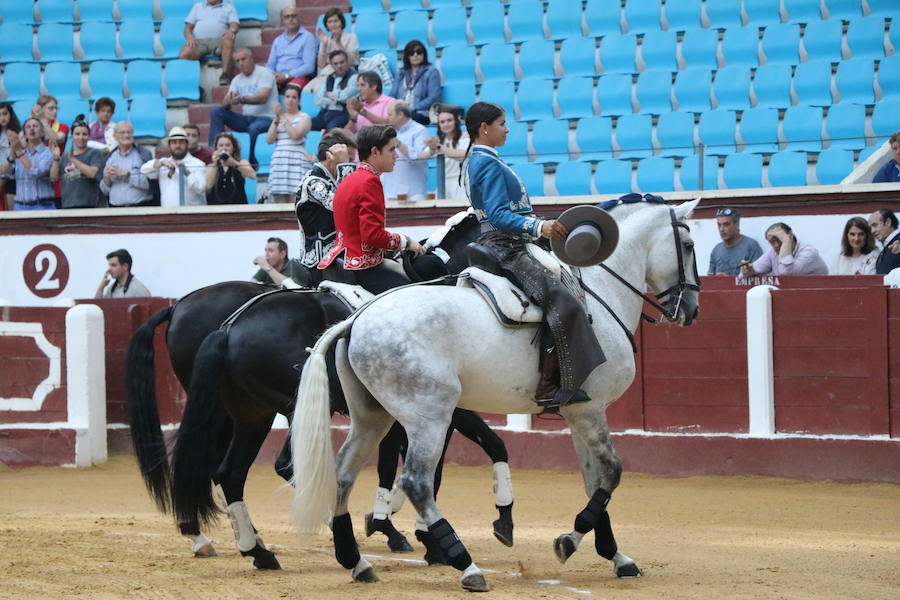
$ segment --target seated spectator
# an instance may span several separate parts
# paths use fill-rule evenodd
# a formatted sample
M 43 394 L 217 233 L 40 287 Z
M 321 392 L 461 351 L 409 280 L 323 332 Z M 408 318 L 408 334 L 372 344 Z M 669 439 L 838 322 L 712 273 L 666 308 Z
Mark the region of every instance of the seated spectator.
M 158 179 L 160 188 L 160 206 L 206 205 L 206 171 L 204 163 L 188 153 L 188 139 L 184 128 L 175 126 L 171 129 L 166 141 L 172 156 L 162 158 L 150 159 L 141 166 L 141 173 L 151 179 Z
M 378 74 L 370 71 L 362 71 L 357 78 L 359 98 L 350 98 L 346 104 L 349 115 L 348 127 L 352 132 L 356 132 L 364 126 L 374 124 L 389 124 L 387 116 L 388 109 L 395 99 L 382 93 L 382 82 Z
M 273 73 L 279 91 L 283 92 L 288 84 L 295 85 L 302 89 L 315 75 L 318 46 L 317 38 L 300 26 L 300 9 L 296 6 L 291 5 L 281 9 L 281 24 L 286 30 L 273 41 L 266 67 Z
M 740 232 L 740 214 L 736 209 L 728 208 L 722 208 L 717 211 L 716 218 L 719 234 L 722 241 L 713 248 L 710 257 L 708 275 L 727 275 L 738 276 L 741 262 L 753 262 L 763 254 L 761 247 L 754 239 L 743 236 Z
M 269 178 L 269 192 L 276 203 L 293 203 L 297 187 L 301 179 L 312 167 L 305 150 L 306 137 L 310 129 L 311 118 L 300 110 L 299 102 L 300 88 L 289 84 L 284 95 L 284 111 L 279 103 L 276 107 L 275 117 L 268 130 L 266 140 L 269 144 L 276 143 L 276 148 L 273 154 Z
M 438 112 L 438 136 L 427 139 L 426 141 L 433 155 L 439 154 L 444 156 L 444 198 L 466 199 L 466 195 L 461 182 L 461 166 L 466 154 L 469 144 L 469 135 L 462 130 L 463 109 L 457 106 L 445 105 L 440 105 Z
M 239 72 L 230 83 L 228 91 L 220 105 L 212 109 L 208 144 L 212 146 L 217 136 L 227 126 L 233 131 L 248 132 L 250 136 L 249 161 L 256 169 L 255 148 L 256 140 L 259 134 L 267 130 L 272 122 L 278 102 L 278 94 L 274 77 L 269 70 L 254 63 L 251 51 L 247 48 L 240 48 L 235 53 L 235 58 Z M 232 110 L 234 106 L 242 106 L 244 112 L 238 113 Z
M 823 275 L 828 274 L 828 267 L 820 256 L 818 250 L 811 245 L 799 242 L 789 226 L 781 222 L 771 225 L 766 231 L 766 238 L 771 247 L 759 258 L 753 262 L 745 261 L 740 263 L 741 273 L 744 277 L 750 277 L 756 275 Z
M 342 50 L 346 52 L 349 65 L 354 69 L 359 63 L 359 43 L 356 34 L 345 32 L 346 26 L 346 19 L 340 8 L 332 8 L 324 13 L 323 19 L 328 33 L 317 28 L 317 36 L 319 41 L 318 66 L 321 70 L 328 66 L 332 52 Z
M 873 183 L 897 182 L 900 181 L 900 131 L 889 137 L 889 142 L 893 157 L 877 172 L 873 179 Z
M 423 43 L 415 39 L 407 43 L 403 51 L 403 67 L 397 75 L 390 95 L 394 98 L 405 101 L 412 107 L 413 119 L 421 124 L 426 125 L 430 124 L 429 110 L 433 104 L 440 102 L 442 93 L 440 73 L 429 63 L 426 49 Z
M 841 240 L 841 250 L 833 262 L 829 273 L 836 275 L 864 275 L 875 274 L 875 264 L 879 253 L 875 248 L 875 238 L 866 220 L 860 217 L 853 217 L 848 220 L 844 228 Z
M 43 125 L 38 119 L 28 118 L 23 125 L 25 141 L 24 146 L 18 135 L 9 136 L 10 147 L 9 156 L 0 166 L 0 175 L 14 172 L 17 188 L 13 210 L 31 210 L 56 209 L 53 182 L 57 181 L 59 173 L 60 150 L 58 145 L 54 144 L 48 148 L 45 142 Z
M 0 165 L 5 164 L 10 155 L 10 149 L 14 138 L 18 140 L 21 126 L 11 103 L 7 102 L 0 102 Z M 0 175 L 0 210 L 12 209 L 11 199 L 15 194 L 15 183 L 12 172 L 5 175 Z
M 88 140 L 88 147 L 94 149 L 101 151 L 104 155 L 107 154 L 116 148 L 117 144 L 115 137 L 115 124 L 112 120 L 116 106 L 114 101 L 107 97 L 103 97 L 94 102 L 94 111 L 99 119 L 90 124 L 90 132 Z
M 432 154 L 426 143 L 428 132 L 426 128 L 412 119 L 412 109 L 405 101 L 396 101 L 389 107 L 388 114 L 390 121 L 397 133 L 397 146 L 398 156 L 393 170 L 382 173 L 381 178 L 384 188 L 384 196 L 386 200 L 396 200 L 400 194 L 405 193 L 407 201 L 420 201 L 425 199 L 428 169 L 427 160 Z
M 193 156 L 205 163 L 203 164 L 210 165 L 213 161 L 213 155 L 212 151 L 209 147 L 200 145 L 200 136 L 199 127 L 195 124 L 189 123 L 183 126 L 188 138 L 188 152 Z
M 204 56 L 212 54 L 222 56 L 222 73 L 219 80 L 219 85 L 227 85 L 232 72 L 232 56 L 236 35 L 240 26 L 236 9 L 231 2 L 226 3 L 222 0 L 208 0 L 194 3 L 185 21 L 184 36 L 186 41 L 179 54 L 179 58 L 189 60 L 199 60 Z
M 308 270 L 296 259 L 288 259 L 288 247 L 285 241 L 276 237 L 269 237 L 265 246 L 264 254 L 253 259 L 253 263 L 261 268 L 253 275 L 253 279 L 263 284 L 280 285 L 287 279 L 292 279 L 300 285 L 306 285 L 309 277 Z
M 874 236 L 882 245 L 882 249 L 876 261 L 875 273 L 884 275 L 889 273 L 900 266 L 900 231 L 898 231 L 898 219 L 893 211 L 886 209 L 880 209 L 869 216 L 869 225 Z
M 248 200 L 246 195 L 245 184 L 246 179 L 256 179 L 256 173 L 248 161 L 241 158 L 239 142 L 231 133 L 223 133 L 218 134 L 215 145 L 215 163 L 206 167 L 206 182 L 207 204 L 213 205 L 230 204 L 247 204 Z
M 100 191 L 109 197 L 109 207 L 146 206 L 154 203 L 149 180 L 141 171 L 142 165 L 152 158 L 150 152 L 135 145 L 133 127 L 129 121 L 119 121 L 115 127 L 117 149 L 109 154 L 103 169 L 103 176 L 100 182 Z
M 329 58 L 333 72 L 327 77 L 323 86 L 316 92 L 315 103 L 321 110 L 312 120 L 311 126 L 312 130 L 329 130 L 333 128 L 343 127 L 349 122 L 349 113 L 346 105 L 348 100 L 358 95 L 357 74 L 349 65 L 347 54 L 344 50 L 334 50 Z
M 99 205 L 99 186 L 100 172 L 106 159 L 100 150 L 87 147 L 91 128 L 84 120 L 77 120 L 71 125 L 72 141 L 70 150 L 61 156 L 60 169 L 60 174 L 62 193 L 62 208 L 93 208 Z
M 108 268 L 104 273 L 100 284 L 95 294 L 95 298 L 119 298 L 148 297 L 152 295 L 145 285 L 136 278 L 131 272 L 133 262 L 130 253 L 124 249 L 120 249 L 105 255 L 108 262 Z

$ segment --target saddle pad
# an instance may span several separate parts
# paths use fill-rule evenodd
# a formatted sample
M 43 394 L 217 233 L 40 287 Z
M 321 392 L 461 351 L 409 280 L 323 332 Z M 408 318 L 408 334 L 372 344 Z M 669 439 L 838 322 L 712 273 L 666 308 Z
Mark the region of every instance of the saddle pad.
M 483 297 L 500 322 L 505 326 L 512 327 L 521 327 L 543 322 L 543 311 L 538 305 L 530 301 L 527 295 L 505 278 L 487 272 L 475 267 L 469 267 L 462 272 L 457 282 L 457 287 L 470 287 L 476 289 Z
M 318 289 L 326 290 L 331 292 L 338 296 L 354 310 L 358 310 L 360 306 L 364 304 L 375 297 L 374 295 L 358 285 L 354 285 L 325 280 L 318 285 Z
M 558 279 L 561 277 L 561 273 L 563 269 L 563 265 L 556 256 L 548 252 L 536 244 L 528 243 L 525 247 L 527 252 L 546 269 L 551 272 L 554 277 Z

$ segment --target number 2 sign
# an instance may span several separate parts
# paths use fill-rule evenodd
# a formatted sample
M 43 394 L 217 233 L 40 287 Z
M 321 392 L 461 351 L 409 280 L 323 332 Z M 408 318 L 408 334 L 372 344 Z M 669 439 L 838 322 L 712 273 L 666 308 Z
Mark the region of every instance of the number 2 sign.
M 63 251 L 58 247 L 52 244 L 42 244 L 33 248 L 26 256 L 22 266 L 23 278 L 26 285 L 33 294 L 42 298 L 50 298 L 60 295 L 67 285 L 69 278 L 69 263 Z

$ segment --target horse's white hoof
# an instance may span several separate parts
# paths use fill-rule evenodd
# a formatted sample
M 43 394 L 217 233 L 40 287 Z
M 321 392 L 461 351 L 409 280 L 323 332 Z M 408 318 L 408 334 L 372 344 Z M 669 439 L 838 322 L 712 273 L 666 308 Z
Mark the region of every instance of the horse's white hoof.
M 363 558 L 359 558 L 361 559 L 351 572 L 352 579 L 357 582 L 366 583 L 375 583 L 380 581 L 371 564 Z
M 486 592 L 490 589 L 480 569 L 473 563 L 461 574 L 460 581 L 464 590 L 472 592 Z
M 635 562 L 631 562 L 620 565 L 616 565 L 614 568 L 614 572 L 618 578 L 637 578 L 642 576 L 642 572 Z
M 561 534 L 554 542 L 554 551 L 556 556 L 560 563 L 564 564 L 567 560 L 577 549 L 577 545 L 573 537 L 569 534 Z
M 194 551 L 194 558 L 203 558 L 218 557 L 217 553 L 211 543 L 208 543 Z

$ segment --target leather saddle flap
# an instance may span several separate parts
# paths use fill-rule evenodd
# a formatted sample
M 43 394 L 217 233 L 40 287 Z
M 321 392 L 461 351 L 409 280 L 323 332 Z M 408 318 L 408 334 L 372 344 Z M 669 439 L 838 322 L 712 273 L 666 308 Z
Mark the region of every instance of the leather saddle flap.
M 476 267 L 469 267 L 463 271 L 457 282 L 457 287 L 470 287 L 476 289 L 485 300 L 503 326 L 514 327 L 528 326 L 543 321 L 543 311 L 538 305 L 531 301 L 525 293 L 505 278 L 495 275 Z
M 358 310 L 360 306 L 364 304 L 375 297 L 374 295 L 360 286 L 332 281 L 326 280 L 317 285 L 319 289 L 327 290 L 338 296 L 354 310 Z

